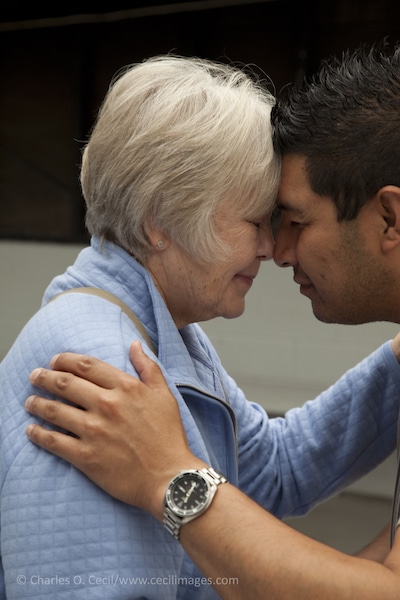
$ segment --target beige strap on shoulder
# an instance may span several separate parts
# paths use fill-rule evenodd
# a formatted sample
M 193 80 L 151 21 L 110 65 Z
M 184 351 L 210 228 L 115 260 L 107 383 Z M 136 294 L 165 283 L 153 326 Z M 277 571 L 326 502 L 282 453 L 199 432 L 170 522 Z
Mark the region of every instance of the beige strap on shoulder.
M 115 304 L 120 307 L 123 312 L 127 315 L 137 328 L 153 353 L 157 355 L 157 351 L 148 333 L 142 323 L 130 308 L 125 303 L 112 293 L 95 287 L 81 287 L 79 288 L 72 288 L 61 293 L 53 297 L 50 302 L 62 295 L 69 293 L 82 293 L 95 295 L 101 297 L 110 302 Z

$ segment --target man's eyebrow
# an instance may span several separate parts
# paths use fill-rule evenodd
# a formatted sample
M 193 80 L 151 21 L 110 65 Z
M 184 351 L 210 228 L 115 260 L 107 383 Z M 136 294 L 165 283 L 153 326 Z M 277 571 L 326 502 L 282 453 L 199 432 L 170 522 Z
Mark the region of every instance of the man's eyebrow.
M 304 213 L 303 209 L 299 207 L 294 206 L 287 202 L 280 200 L 279 199 L 276 203 L 276 207 L 281 211 L 288 211 L 299 215 Z

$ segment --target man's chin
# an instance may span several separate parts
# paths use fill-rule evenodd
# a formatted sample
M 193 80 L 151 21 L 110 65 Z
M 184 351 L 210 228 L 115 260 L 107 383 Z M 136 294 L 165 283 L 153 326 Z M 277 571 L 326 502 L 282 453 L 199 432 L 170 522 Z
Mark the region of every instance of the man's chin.
M 312 307 L 313 314 L 316 319 L 321 322 L 327 324 L 334 324 L 334 323 L 338 324 L 340 322 L 336 320 L 331 318 L 324 314 L 322 314 L 316 310 Z
M 314 297 L 314 299 L 310 299 L 312 311 L 315 318 L 319 321 L 323 323 L 330 324 L 349 324 L 349 323 L 342 312 L 326 305 L 320 301 L 319 297 L 317 298 Z
M 365 318 L 358 314 L 352 314 L 344 313 L 339 311 L 335 313 L 334 311 L 328 312 L 329 311 L 324 311 L 319 307 L 312 304 L 312 310 L 313 314 L 317 320 L 323 323 L 328 324 L 353 325 L 359 325 L 367 323 L 372 322 L 373 319 L 369 319 Z

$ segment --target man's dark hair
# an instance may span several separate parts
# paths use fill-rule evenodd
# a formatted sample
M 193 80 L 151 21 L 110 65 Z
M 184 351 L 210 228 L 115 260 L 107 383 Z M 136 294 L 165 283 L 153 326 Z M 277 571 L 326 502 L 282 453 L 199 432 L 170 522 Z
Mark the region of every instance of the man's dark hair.
M 400 45 L 390 48 L 386 41 L 369 48 L 363 46 L 353 52 L 345 51 L 340 59 L 333 57 L 324 61 L 316 75 L 299 85 L 289 86 L 283 90 L 272 113 L 272 120 L 275 149 L 282 155 L 295 153 L 305 157 L 309 184 L 315 193 L 329 197 L 335 202 L 339 221 L 355 219 L 363 205 L 382 187 L 390 184 L 400 186 Z

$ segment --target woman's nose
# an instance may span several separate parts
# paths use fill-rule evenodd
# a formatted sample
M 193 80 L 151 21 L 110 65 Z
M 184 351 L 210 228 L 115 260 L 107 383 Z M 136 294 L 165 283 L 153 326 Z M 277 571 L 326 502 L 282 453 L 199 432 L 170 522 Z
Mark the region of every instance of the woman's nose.
M 270 227 L 269 226 L 266 230 L 262 240 L 260 244 L 259 249 L 258 255 L 259 259 L 264 261 L 271 260 L 274 254 L 275 240 Z
M 273 256 L 274 262 L 280 267 L 292 267 L 297 263 L 296 254 L 296 241 L 295 237 L 289 234 L 285 228 L 281 226 L 276 233 L 275 238 L 275 244 Z

